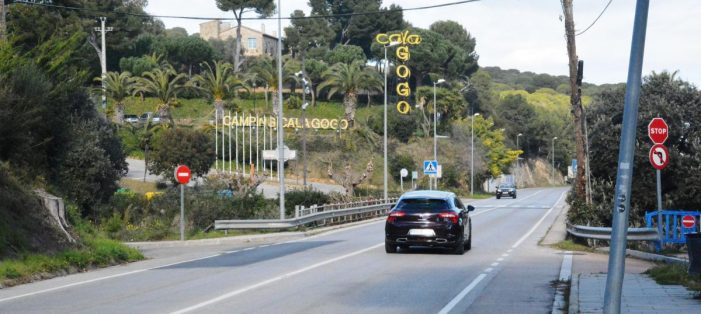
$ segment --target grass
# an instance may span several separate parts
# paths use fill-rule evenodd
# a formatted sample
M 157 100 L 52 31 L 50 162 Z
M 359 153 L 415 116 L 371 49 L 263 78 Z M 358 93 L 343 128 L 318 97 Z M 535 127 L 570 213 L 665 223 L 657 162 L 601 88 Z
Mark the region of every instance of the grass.
M 552 247 L 558 249 L 566 251 L 575 251 L 591 252 L 595 251 L 591 248 L 587 246 L 576 243 L 570 240 L 565 240 L 563 241 L 562 241 L 552 245 Z
M 144 258 L 142 254 L 137 250 L 126 246 L 117 241 L 101 238 L 96 238 L 86 241 L 85 248 L 69 250 L 52 255 L 38 254 L 26 254 L 19 258 L 0 261 L 0 282 L 4 285 L 11 285 L 29 282 L 38 275 L 45 277 L 50 277 L 54 274 L 64 272 L 78 271 L 87 269 L 91 267 L 103 267 L 115 264 L 140 260 Z
M 135 193 L 144 194 L 148 192 L 153 192 L 158 191 L 157 186 L 155 182 L 144 182 L 140 180 L 136 180 L 124 178 L 119 180 L 119 187 L 127 188 Z
M 644 272 L 651 277 L 658 283 L 662 285 L 681 285 L 695 291 L 701 291 L 701 279 L 698 275 L 692 276 L 687 273 L 687 266 L 678 264 L 660 264 Z

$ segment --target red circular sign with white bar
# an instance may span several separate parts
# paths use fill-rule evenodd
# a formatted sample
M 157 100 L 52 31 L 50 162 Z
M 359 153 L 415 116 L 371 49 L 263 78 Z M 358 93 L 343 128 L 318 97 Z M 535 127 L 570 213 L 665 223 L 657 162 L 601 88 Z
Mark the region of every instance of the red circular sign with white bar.
M 652 165 L 655 169 L 660 170 L 664 169 L 669 163 L 669 151 L 664 145 L 660 144 L 656 144 L 651 147 L 649 154 L 649 160 Z
M 682 224 L 684 227 L 685 228 L 693 228 L 695 225 L 695 220 L 693 216 L 689 215 L 685 215 L 682 219 Z
M 184 165 L 179 165 L 175 170 L 175 171 L 174 175 L 177 181 L 181 184 L 188 184 L 191 178 L 191 173 L 190 168 Z

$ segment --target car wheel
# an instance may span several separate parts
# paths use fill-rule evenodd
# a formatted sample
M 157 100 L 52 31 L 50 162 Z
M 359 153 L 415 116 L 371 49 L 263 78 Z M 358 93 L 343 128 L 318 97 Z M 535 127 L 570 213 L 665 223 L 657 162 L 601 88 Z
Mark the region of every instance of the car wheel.
M 512 197 L 515 199 L 518 197 L 515 195 Z
M 498 195 L 497 194 L 496 199 L 500 199 L 502 197 Z
M 402 245 L 398 246 L 398 252 L 405 252 L 410 248 L 406 245 Z
M 465 242 L 463 241 L 464 237 L 463 237 L 453 249 L 453 253 L 457 255 L 463 255 L 465 251 Z
M 470 250 L 471 248 L 472 233 L 471 226 L 471 221 L 469 226 L 470 234 L 467 242 L 465 243 L 464 248 L 466 250 Z
M 396 253 L 397 251 L 397 246 L 389 243 L 385 242 L 385 247 L 386 253 Z

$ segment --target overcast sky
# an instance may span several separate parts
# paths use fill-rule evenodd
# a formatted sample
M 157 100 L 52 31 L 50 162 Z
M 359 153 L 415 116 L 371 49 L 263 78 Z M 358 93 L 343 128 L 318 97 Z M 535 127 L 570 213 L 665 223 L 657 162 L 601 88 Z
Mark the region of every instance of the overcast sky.
M 476 52 L 480 55 L 479 62 L 481 66 L 495 66 L 555 75 L 567 75 L 567 54 L 564 36 L 564 23 L 560 20 L 562 13 L 560 0 L 483 0 L 483 1 L 421 11 L 404 12 L 404 19 L 416 26 L 426 28 L 432 23 L 439 20 L 454 20 L 463 25 L 477 40 Z M 698 39 L 701 32 L 701 21 L 698 17 L 700 0 L 651 0 L 647 34 L 643 75 L 666 70 L 672 71 L 679 70 L 678 76 L 701 87 L 701 45 Z M 577 49 L 579 57 L 585 62 L 584 80 L 595 84 L 626 82 L 635 4 L 636 0 L 614 0 L 592 29 L 577 37 Z M 216 6 L 215 0 L 148 0 L 147 12 L 154 15 L 166 15 L 233 18 L 233 13 L 220 11 Z M 576 28 L 579 32 L 590 25 L 606 5 L 609 0 L 574 0 L 574 15 Z M 162 19 L 167 28 L 184 27 L 190 34 L 199 32 L 199 24 L 203 21 L 178 19 Z M 407 8 L 450 2 L 455 0 L 403 0 L 399 1 L 383 1 L 385 6 L 395 3 Z M 299 9 L 309 13 L 307 0 L 282 0 L 282 16 L 289 16 L 292 11 Z M 258 29 L 265 23 L 267 32 L 272 34 L 277 28 L 277 21 L 245 21 L 244 25 Z M 283 28 L 290 22 L 283 19 Z

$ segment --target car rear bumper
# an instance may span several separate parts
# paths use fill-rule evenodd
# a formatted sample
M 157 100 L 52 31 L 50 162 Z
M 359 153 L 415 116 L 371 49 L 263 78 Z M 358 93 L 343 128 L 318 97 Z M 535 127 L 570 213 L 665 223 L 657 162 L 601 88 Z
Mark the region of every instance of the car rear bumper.
M 391 244 L 405 246 L 418 246 L 441 247 L 454 247 L 460 240 L 461 227 L 457 225 L 442 225 L 434 224 L 431 226 L 408 224 L 401 224 L 397 225 L 389 224 L 386 227 L 385 242 Z M 419 236 L 409 235 L 409 229 L 429 229 L 434 230 L 436 236 Z

